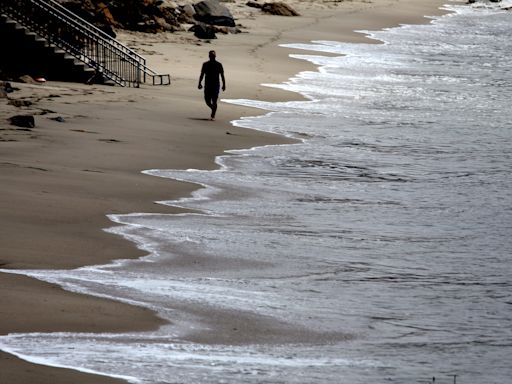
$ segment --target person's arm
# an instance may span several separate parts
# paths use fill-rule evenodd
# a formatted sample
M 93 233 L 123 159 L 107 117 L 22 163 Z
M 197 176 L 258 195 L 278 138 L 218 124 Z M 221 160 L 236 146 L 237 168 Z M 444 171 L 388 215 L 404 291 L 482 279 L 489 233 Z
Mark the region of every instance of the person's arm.
M 226 89 L 226 84 L 225 80 L 224 71 L 222 65 L 221 66 L 221 71 L 220 73 L 222 81 L 222 90 L 225 91 Z
M 205 74 L 205 72 L 204 63 L 201 70 L 201 72 L 198 85 L 198 89 L 202 89 L 203 88 L 202 84 L 203 78 Z

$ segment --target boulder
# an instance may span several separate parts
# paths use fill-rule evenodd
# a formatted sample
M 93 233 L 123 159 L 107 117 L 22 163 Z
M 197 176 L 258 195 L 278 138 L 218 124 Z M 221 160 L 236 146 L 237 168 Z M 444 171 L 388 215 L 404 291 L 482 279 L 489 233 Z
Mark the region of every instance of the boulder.
M 215 28 L 210 25 L 203 23 L 197 23 L 188 30 L 192 31 L 197 38 L 202 39 L 216 39 Z
M 35 126 L 35 121 L 33 116 L 21 115 L 15 115 L 17 116 L 13 116 L 9 119 L 11 124 L 19 127 L 28 128 L 34 128 Z
M 182 10 L 187 16 L 192 17 L 196 14 L 196 12 L 194 6 L 191 4 L 187 4 L 183 6 Z
M 250 1 L 246 3 L 247 6 L 260 9 L 264 6 L 263 5 L 254 1 Z
M 287 4 L 282 2 L 276 2 L 274 3 L 265 3 L 261 8 L 263 12 L 268 13 L 273 15 L 286 16 L 300 16 L 300 14 Z
M 23 83 L 30 84 L 40 84 L 29 75 L 24 75 L 20 77 L 19 76 L 19 81 Z
M 228 8 L 223 5 L 217 0 L 205 0 L 198 3 L 194 4 L 194 8 L 195 12 L 194 18 L 199 21 L 207 24 L 234 27 L 236 26 L 234 19 L 231 13 Z

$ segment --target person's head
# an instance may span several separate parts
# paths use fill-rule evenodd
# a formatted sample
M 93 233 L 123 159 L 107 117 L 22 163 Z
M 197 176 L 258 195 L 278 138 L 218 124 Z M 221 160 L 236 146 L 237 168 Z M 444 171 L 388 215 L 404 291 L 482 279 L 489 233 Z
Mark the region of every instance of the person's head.
M 209 51 L 209 56 L 210 60 L 215 60 L 216 56 L 216 52 L 214 50 L 210 50 L 212 51 Z

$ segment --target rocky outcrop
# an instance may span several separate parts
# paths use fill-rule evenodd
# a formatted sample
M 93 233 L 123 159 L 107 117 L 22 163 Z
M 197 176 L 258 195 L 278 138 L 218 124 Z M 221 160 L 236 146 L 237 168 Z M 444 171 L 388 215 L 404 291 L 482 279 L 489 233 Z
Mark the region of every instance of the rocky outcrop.
M 263 12 L 268 13 L 273 15 L 286 16 L 300 16 L 300 14 L 287 4 L 282 2 L 277 2 L 273 3 L 267 3 L 263 4 L 261 8 Z
M 126 29 L 135 31 L 156 33 L 157 32 L 182 30 L 182 24 L 198 24 L 197 28 L 193 32 L 202 36 L 209 33 L 202 24 L 232 28 L 236 26 L 235 20 L 228 8 L 220 3 L 219 0 L 205 0 L 192 4 L 179 5 L 171 0 L 75 0 L 57 0 L 68 9 L 82 18 L 90 22 L 115 38 L 114 28 Z M 235 33 L 237 29 L 227 29 L 231 33 Z
M 203 0 L 198 3 L 194 4 L 195 13 L 193 17 L 197 20 L 206 24 L 224 26 L 231 27 L 235 27 L 236 24 L 232 15 L 228 8 L 223 5 L 217 0 Z
M 61 4 L 74 13 L 93 24 L 115 38 L 115 34 L 113 28 L 120 28 L 130 30 L 145 32 L 149 32 L 174 31 L 180 28 L 180 12 L 177 5 L 173 2 L 168 0 L 114 0 L 107 2 L 96 0 L 58 0 Z
M 113 28 L 118 26 L 108 8 L 105 4 L 98 2 L 97 4 L 92 2 L 92 0 L 86 0 L 82 1 L 78 0 L 56 0 L 69 10 L 83 19 L 93 24 L 100 29 L 114 38 L 115 34 Z

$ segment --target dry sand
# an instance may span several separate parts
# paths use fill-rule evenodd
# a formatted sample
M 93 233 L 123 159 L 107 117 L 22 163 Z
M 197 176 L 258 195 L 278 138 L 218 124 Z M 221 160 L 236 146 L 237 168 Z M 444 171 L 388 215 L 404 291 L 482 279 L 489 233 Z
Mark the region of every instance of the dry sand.
M 49 82 L 44 85 L 13 84 L 21 89 L 8 97 L 33 102 L 29 107 L 13 107 L 0 98 L 0 219 L 1 269 L 69 268 L 102 263 L 118 258 L 135 258 L 143 255 L 131 243 L 101 230 L 112 225 L 105 215 L 112 213 L 147 212 L 179 212 L 152 202 L 189 194 L 195 186 L 143 175 L 140 170 L 156 168 L 214 168 L 214 157 L 225 150 L 288 141 L 278 136 L 232 127 L 229 121 L 244 115 L 255 115 L 258 111 L 221 103 L 216 122 L 207 121 L 208 111 L 197 88 L 200 65 L 206 60 L 208 50 L 215 49 L 226 70 L 227 92 L 221 97 L 272 100 L 283 100 L 301 97 L 280 90 L 262 87 L 260 83 L 280 83 L 302 70 L 315 69 L 305 62 L 287 58 L 292 50 L 279 48 L 278 44 L 316 40 L 364 41 L 365 37 L 352 31 L 358 29 L 375 30 L 403 23 L 426 22 L 422 16 L 442 13 L 437 8 L 446 2 L 438 0 L 313 1 L 295 0 L 289 1 L 303 16 L 291 18 L 264 15 L 238 1 L 227 3 L 247 33 L 221 36 L 210 43 L 200 42 L 187 33 L 149 35 L 121 32 L 119 38 L 146 56 L 150 65 L 162 73 L 171 73 L 174 83 L 169 87 L 143 87 L 139 89 Z M 0 333 L 69 331 L 110 332 L 155 329 L 164 322 L 148 310 L 110 301 L 66 292 L 56 286 L 21 276 L 2 273 L 0 277 Z M 117 380 L 27 363 L 5 353 L 0 353 L 0 383 L 113 383 Z M 6 117 L 16 114 L 36 114 L 36 127 L 29 131 L 17 130 L 6 122 Z M 263 329 L 255 320 L 247 329 L 247 340 L 254 340 Z M 198 340 L 205 341 L 209 336 L 199 335 Z

